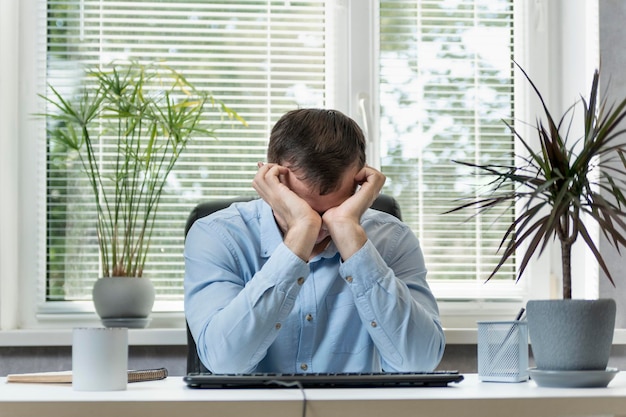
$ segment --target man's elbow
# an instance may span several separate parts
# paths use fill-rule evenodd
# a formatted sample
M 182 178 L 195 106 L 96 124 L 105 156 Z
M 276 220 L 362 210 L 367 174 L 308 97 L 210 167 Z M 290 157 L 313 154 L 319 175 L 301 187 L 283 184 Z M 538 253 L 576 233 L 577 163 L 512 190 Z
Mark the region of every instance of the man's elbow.
M 444 331 L 440 326 L 435 326 L 437 327 L 431 334 L 427 340 L 423 340 L 421 349 L 417 350 L 421 352 L 415 357 L 415 367 L 421 371 L 429 372 L 437 368 L 443 357 L 446 343 Z
M 201 361 L 207 369 L 213 373 L 220 374 L 227 374 L 250 373 L 254 371 L 255 366 L 250 364 L 247 356 L 239 349 L 231 349 L 218 342 L 214 342 L 209 345 L 203 343 L 204 349 L 198 349 L 198 354 Z

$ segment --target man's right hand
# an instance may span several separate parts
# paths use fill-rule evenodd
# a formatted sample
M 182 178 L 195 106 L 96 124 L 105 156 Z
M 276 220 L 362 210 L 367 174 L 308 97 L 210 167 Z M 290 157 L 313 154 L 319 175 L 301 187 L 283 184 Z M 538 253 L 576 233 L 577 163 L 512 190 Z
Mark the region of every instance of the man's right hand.
M 277 222 L 284 235 L 283 239 L 286 246 L 302 259 L 308 261 L 315 245 L 322 223 L 322 217 L 310 207 L 310 205 L 296 194 L 286 185 L 290 172 L 288 168 L 277 164 L 270 164 L 258 163 L 259 168 L 252 183 L 253 187 L 262 199 L 268 203 L 272 209 Z

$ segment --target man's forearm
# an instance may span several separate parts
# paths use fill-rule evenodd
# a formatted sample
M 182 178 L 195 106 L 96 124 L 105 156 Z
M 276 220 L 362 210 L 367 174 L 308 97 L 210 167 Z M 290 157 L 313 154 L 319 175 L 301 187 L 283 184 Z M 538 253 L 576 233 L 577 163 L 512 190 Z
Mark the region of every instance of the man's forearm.
M 333 226 L 332 234 L 333 240 L 343 260 L 347 260 L 364 246 L 367 241 L 367 236 L 364 230 L 360 224 L 343 224 L 339 223 Z
M 426 371 L 434 369 L 441 358 L 445 344 L 444 334 L 439 322 L 436 302 L 425 281 L 426 270 L 418 260 L 418 253 L 404 253 L 402 264 L 394 266 L 405 275 L 401 277 L 396 276 L 394 270 L 386 264 L 371 242 L 341 266 L 341 274 L 348 284 L 355 298 L 355 302 L 363 322 L 380 353 L 384 369 L 392 371 Z
M 308 265 L 299 259 L 284 246 L 278 248 L 266 263 L 226 306 L 213 314 L 198 344 L 205 349 L 199 354 L 209 369 L 214 372 L 248 372 L 254 369 L 278 334 L 281 329 L 281 323 L 289 314 L 294 306 L 296 298 L 304 281 L 309 272 Z
M 319 231 L 319 225 L 311 224 L 300 224 L 288 230 L 284 238 L 284 244 L 297 256 L 307 263 L 313 250 L 315 244 L 315 240 Z

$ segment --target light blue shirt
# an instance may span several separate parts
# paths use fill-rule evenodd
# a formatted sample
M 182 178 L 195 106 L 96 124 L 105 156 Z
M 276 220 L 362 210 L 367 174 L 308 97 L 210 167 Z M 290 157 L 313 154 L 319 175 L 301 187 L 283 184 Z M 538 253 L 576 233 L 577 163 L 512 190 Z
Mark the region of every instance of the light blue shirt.
M 185 311 L 189 326 L 197 343 L 199 357 L 208 369 L 217 373 L 278 372 L 290 373 L 327 372 L 428 371 L 435 368 L 443 355 L 445 341 L 436 301 L 427 284 L 424 260 L 417 238 L 408 226 L 389 214 L 370 209 L 363 215 L 362 224 L 368 237 L 367 243 L 349 259 L 342 261 L 333 242 L 311 261 L 305 262 L 285 246 L 269 205 L 260 199 L 249 202 L 239 203 L 196 221 L 185 239 Z

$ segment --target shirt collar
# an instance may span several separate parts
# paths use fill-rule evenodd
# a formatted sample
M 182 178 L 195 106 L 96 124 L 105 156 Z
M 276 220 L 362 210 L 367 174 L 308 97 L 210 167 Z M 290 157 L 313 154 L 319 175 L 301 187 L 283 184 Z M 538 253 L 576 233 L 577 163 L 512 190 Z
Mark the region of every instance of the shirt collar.
M 311 260 L 315 261 L 321 258 L 331 258 L 335 257 L 338 253 L 338 250 L 333 241 L 331 240 L 329 244 L 324 251 L 323 251 Z

